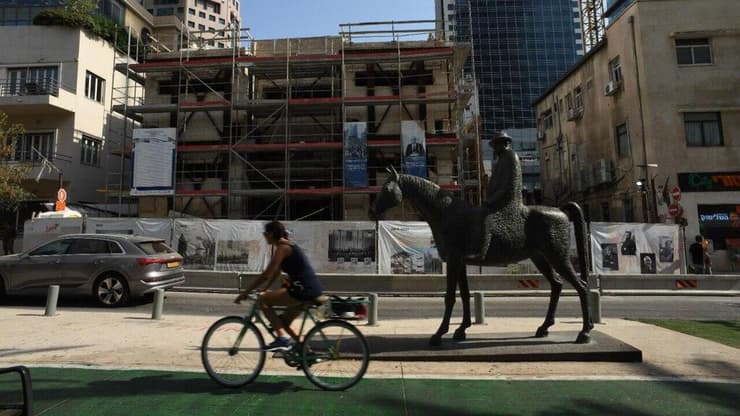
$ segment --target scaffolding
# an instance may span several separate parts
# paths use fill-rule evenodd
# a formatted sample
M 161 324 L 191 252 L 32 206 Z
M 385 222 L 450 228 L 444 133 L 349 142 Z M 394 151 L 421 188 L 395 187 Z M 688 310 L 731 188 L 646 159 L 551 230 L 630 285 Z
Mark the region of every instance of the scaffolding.
M 480 201 L 478 138 L 462 127 L 462 108 L 468 103 L 473 86 L 463 78 L 463 65 L 470 48 L 464 44 L 435 39 L 434 21 L 354 23 L 340 25 L 340 36 L 288 39 L 254 40 L 248 30 L 225 32 L 184 32 L 163 52 L 147 54 L 145 61 L 128 65 L 129 70 L 144 80 L 146 100 L 115 105 L 114 110 L 149 127 L 173 127 L 177 128 L 176 189 L 168 208 L 184 215 L 213 218 L 342 220 L 366 218 L 367 208 L 385 179 L 387 165 L 402 166 L 401 121 L 415 120 L 425 127 L 430 180 L 476 203 Z M 366 121 L 368 128 L 368 187 L 348 188 L 344 180 L 343 124 L 350 121 Z M 404 219 L 414 219 L 413 211 L 404 211 Z
M 584 53 L 588 52 L 604 38 L 605 31 L 603 4 L 602 0 L 579 0 L 581 26 L 583 29 L 583 37 Z

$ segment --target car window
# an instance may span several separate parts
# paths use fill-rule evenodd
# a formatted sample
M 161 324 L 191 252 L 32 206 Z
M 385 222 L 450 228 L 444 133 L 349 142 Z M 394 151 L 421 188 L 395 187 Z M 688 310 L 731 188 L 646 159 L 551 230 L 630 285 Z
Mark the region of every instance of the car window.
M 55 255 L 65 254 L 69 248 L 72 244 L 73 240 L 69 239 L 64 239 L 66 240 L 61 240 L 52 242 L 44 245 L 36 249 L 28 254 L 32 256 Z
M 112 241 L 108 241 L 108 248 L 110 253 L 118 254 L 123 253 L 123 251 L 120 246 L 116 243 Z
M 162 241 L 144 241 L 136 244 L 139 248 L 147 254 L 151 255 L 156 254 L 172 253 L 176 252 Z
M 84 238 L 86 239 L 75 239 L 72 244 L 67 254 L 109 254 L 108 242 L 104 240 L 90 239 Z

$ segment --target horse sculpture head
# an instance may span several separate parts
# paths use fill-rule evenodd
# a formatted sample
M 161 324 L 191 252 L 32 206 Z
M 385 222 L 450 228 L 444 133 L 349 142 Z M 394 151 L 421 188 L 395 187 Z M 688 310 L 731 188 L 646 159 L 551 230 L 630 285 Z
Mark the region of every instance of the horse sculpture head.
M 377 220 L 381 218 L 384 212 L 400 204 L 403 197 L 401 189 L 398 183 L 399 175 L 392 166 L 386 169 L 390 174 L 389 178 L 385 182 L 380 192 L 377 196 L 374 204 L 370 208 L 368 213 L 370 218 L 373 220 Z

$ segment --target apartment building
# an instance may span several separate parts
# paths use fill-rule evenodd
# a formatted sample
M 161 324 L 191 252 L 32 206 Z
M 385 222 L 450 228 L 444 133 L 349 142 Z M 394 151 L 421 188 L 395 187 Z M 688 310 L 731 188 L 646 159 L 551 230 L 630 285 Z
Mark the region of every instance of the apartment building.
M 609 1 L 605 38 L 536 101 L 545 203 L 556 205 L 568 200 L 580 202 L 593 221 L 640 222 L 676 222 L 684 225 L 688 245 L 699 232 L 712 241 L 715 252 L 715 270 L 731 270 L 731 254 L 737 252 L 740 235 L 740 89 L 740 34 L 736 18 L 740 13 L 740 3 L 732 0 L 699 1 L 685 0 Z

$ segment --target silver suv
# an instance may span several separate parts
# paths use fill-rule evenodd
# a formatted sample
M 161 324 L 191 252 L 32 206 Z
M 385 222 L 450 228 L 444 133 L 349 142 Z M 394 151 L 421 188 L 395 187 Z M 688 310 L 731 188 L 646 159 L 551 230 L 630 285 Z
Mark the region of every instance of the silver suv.
M 51 285 L 59 285 L 62 294 L 73 293 L 92 294 L 99 303 L 105 306 L 119 306 L 125 304 L 131 296 L 141 296 L 159 288 L 165 289 L 182 284 L 185 280 L 182 264 L 183 258 L 161 239 L 127 235 L 89 234 L 71 234 L 59 237 L 23 253 L 0 257 L 0 294 L 42 293 Z

